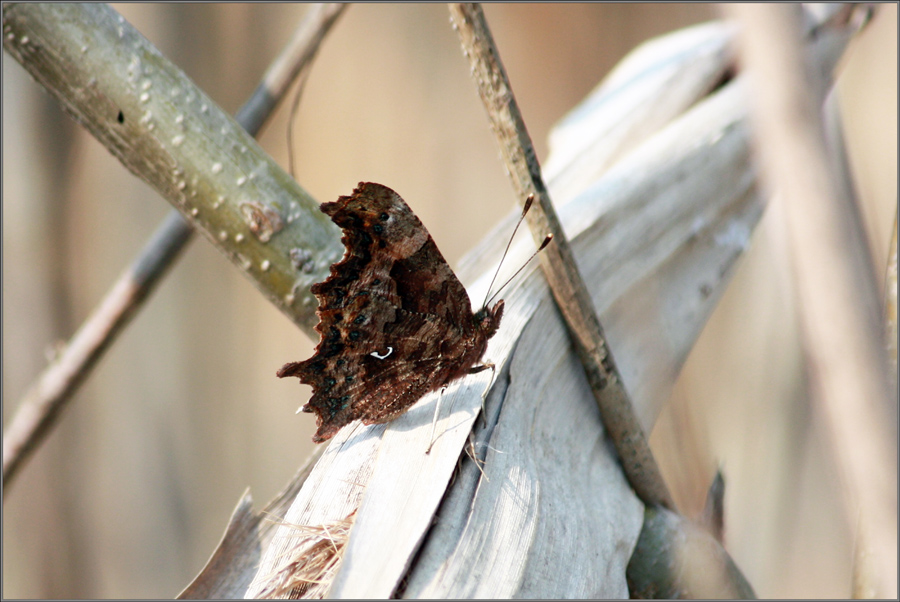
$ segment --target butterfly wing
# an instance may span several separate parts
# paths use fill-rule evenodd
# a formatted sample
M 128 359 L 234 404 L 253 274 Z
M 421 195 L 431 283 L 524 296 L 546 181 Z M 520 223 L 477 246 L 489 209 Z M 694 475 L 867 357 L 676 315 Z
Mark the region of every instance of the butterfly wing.
M 422 223 L 394 191 L 376 183 L 360 183 L 353 194 L 320 206 L 344 232 L 345 256 L 332 266 L 329 278 L 311 288 L 319 301 L 317 330 L 321 338 L 314 355 L 306 361 L 286 364 L 277 376 L 296 376 L 313 387 L 313 395 L 303 409 L 317 414 L 319 428 L 313 440 L 320 443 L 334 435 L 341 427 L 358 418 L 368 423 L 385 422 L 406 410 L 426 392 L 442 386 L 450 374 L 458 375 L 480 358 L 483 345 L 473 360 L 472 339 L 476 329 L 467 293 L 446 262 Z

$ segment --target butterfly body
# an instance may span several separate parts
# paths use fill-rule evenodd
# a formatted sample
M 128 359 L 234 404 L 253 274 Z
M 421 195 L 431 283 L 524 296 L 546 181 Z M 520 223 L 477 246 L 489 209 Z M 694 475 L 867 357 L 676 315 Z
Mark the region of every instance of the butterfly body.
M 279 377 L 294 376 L 313 387 L 313 395 L 302 411 L 316 413 L 318 429 L 312 440 L 318 443 L 329 439 L 344 426 L 357 419 L 366 424 L 387 422 L 406 411 L 426 393 L 438 389 L 466 374 L 478 371 L 489 339 L 497 332 L 503 312 L 503 300 L 473 313 L 466 291 L 449 266 L 424 226 L 398 194 L 381 184 L 360 183 L 352 194 L 320 206 L 343 231 L 344 257 L 332 266 L 330 276 L 310 289 L 319 301 L 317 330 L 321 338 L 311 359 L 285 364 L 278 372 Z

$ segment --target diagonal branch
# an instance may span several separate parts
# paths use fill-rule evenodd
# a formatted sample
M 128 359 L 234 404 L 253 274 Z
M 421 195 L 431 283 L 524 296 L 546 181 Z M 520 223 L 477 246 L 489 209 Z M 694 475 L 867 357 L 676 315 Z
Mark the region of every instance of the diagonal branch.
M 3 437 L 3 486 L 9 484 L 28 455 L 38 447 L 71 397 L 121 331 L 140 308 L 190 239 L 194 229 L 174 209 L 164 220 L 129 268 L 125 270 L 107 294 L 49 366 L 41 373 L 20 401 L 18 409 Z M 288 45 L 275 60 L 252 96 L 236 115 L 236 121 L 249 133 L 255 136 L 287 92 L 292 82 L 312 61 L 323 39 L 346 6 L 339 4 L 319 4 L 310 8 Z
M 537 202 L 527 217 L 535 241 L 539 244 L 549 232 L 555 241 L 540 255 L 541 265 L 583 365 L 606 427 L 622 461 L 625 474 L 638 496 L 648 505 L 660 505 L 673 509 L 674 503 L 662 477 L 606 343 L 602 328 L 544 184 L 534 149 L 482 11 L 478 4 L 450 4 L 453 26 L 457 31 L 496 136 L 515 190 L 522 199 L 533 195 Z

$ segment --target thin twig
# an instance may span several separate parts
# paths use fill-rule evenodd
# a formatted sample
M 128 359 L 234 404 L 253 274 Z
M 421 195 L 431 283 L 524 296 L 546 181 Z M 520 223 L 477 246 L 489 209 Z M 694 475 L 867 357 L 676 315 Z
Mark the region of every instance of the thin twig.
M 825 418 L 844 487 L 848 526 L 859 525 L 859 544 L 864 553 L 856 573 L 866 584 L 864 595 L 891 598 L 897 597 L 897 481 L 896 440 L 889 430 L 886 364 L 882 349 L 877 288 L 864 232 L 845 192 L 851 187 L 837 180 L 825 149 L 818 70 L 806 62 L 800 41 L 800 7 L 792 5 L 728 5 L 727 10 L 741 21 L 739 52 L 754 85 L 751 109 L 757 128 L 756 142 L 766 177 L 784 208 L 803 339 L 812 396 Z
M 26 458 L 39 446 L 74 393 L 119 333 L 137 312 L 190 239 L 193 229 L 176 210 L 172 210 L 131 265 L 120 276 L 113 286 L 71 339 L 30 387 L 19 402 L 17 410 L 3 436 L 3 489 L 5 498 L 8 486 Z M 346 5 L 321 4 L 310 7 L 293 38 L 267 72 L 251 98 L 237 113 L 236 120 L 254 137 L 287 92 L 293 78 L 308 67 L 324 37 Z
M 457 30 L 500 147 L 516 192 L 523 201 L 532 194 L 538 202 L 527 218 L 536 244 L 540 244 L 549 232 L 555 241 L 540 256 L 540 262 L 556 301 L 563 315 L 601 412 L 604 424 L 620 456 L 626 476 L 640 499 L 649 505 L 660 505 L 673 509 L 674 503 L 662 477 L 609 350 L 589 294 L 579 273 L 571 250 L 554 210 L 542 178 L 534 149 L 480 6 L 476 4 L 450 4 L 453 26 Z

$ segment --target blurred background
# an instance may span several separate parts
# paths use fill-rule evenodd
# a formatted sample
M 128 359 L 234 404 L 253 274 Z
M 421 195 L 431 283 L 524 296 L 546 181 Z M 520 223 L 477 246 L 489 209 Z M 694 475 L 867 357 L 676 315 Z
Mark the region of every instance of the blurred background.
M 313 416 L 293 414 L 310 390 L 274 377 L 282 363 L 308 358 L 314 346 L 202 237 L 195 238 L 155 294 L 101 361 L 44 445 L 28 462 L 3 499 L 3 597 L 103 598 L 173 597 L 203 568 L 243 491 L 249 486 L 258 508 L 275 495 L 312 451 Z M 780 215 L 767 211 L 718 308 L 691 355 L 651 440 L 683 513 L 698 513 L 717 466 L 725 472 L 727 548 L 761 597 L 849 597 L 854 538 L 844 519 L 840 486 L 819 416 L 808 403 Z M 452 265 L 513 207 L 515 200 L 444 5 L 350 5 L 327 39 L 312 70 L 295 127 L 298 182 L 320 201 L 333 200 L 365 179 L 385 183 L 402 194 L 425 224 Z M 3 58 L 3 420 L 6 425 L 22 394 L 44 366 L 56 342 L 68 339 L 148 239 L 170 206 L 75 125 L 5 52 Z M 718 16 L 716 5 L 631 4 L 501 5 L 484 8 L 540 158 L 546 158 L 546 137 L 553 124 L 586 95 L 627 52 L 646 39 Z M 237 111 L 308 8 L 301 4 L 128 4 L 115 8 L 228 112 Z M 880 5 L 876 17 L 845 53 L 838 88 L 851 162 L 881 281 L 897 202 L 897 6 Z M 283 108 L 262 134 L 262 146 L 285 167 L 287 110 Z

